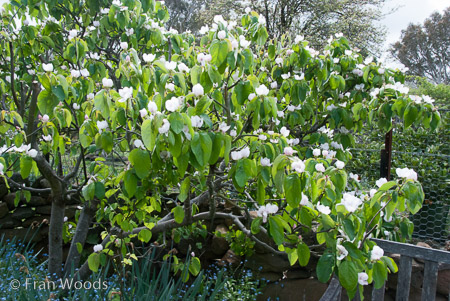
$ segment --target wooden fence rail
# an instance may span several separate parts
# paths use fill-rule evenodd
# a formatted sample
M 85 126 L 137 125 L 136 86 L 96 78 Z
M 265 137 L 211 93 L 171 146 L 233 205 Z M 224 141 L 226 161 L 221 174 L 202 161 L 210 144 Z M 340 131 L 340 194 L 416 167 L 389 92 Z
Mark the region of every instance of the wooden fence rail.
M 412 259 L 415 258 L 424 260 L 424 274 L 421 301 L 433 301 L 436 297 L 436 289 L 438 273 L 438 267 L 439 263 L 450 264 L 450 252 L 432 249 L 414 245 L 396 242 L 377 239 L 371 239 L 387 253 L 400 254 L 400 259 L 396 295 L 396 301 L 405 301 L 409 300 L 412 265 Z M 337 301 L 341 300 L 342 288 L 337 277 L 333 277 L 326 291 L 319 301 Z M 385 285 L 381 289 L 372 289 L 372 301 L 384 301 Z M 359 300 L 359 294 L 357 293 L 354 301 Z M 450 300 L 450 293 L 448 299 Z

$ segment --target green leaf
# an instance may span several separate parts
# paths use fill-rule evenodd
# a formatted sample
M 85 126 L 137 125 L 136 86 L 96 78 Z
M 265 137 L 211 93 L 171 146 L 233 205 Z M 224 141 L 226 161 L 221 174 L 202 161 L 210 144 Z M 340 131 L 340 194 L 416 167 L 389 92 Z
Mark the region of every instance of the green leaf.
M 130 162 L 133 166 L 135 170 L 138 177 L 142 179 L 148 176 L 150 172 L 151 166 L 150 156 L 148 152 L 144 150 L 140 149 L 133 149 L 130 154 L 129 156 L 129 160 Z
M 178 112 L 174 112 L 170 114 L 169 118 L 170 126 L 174 133 L 178 134 L 181 133 L 184 127 L 184 123 L 182 115 Z
M 262 223 L 262 218 L 260 217 L 255 218 L 252 222 L 251 227 L 251 231 L 253 235 L 254 233 L 254 235 L 260 232 L 260 226 Z
M 387 268 L 384 262 L 380 261 L 378 261 L 374 264 L 373 269 L 373 278 L 375 283 L 374 284 L 374 288 L 377 289 L 381 288 L 386 280 L 387 280 Z
M 78 253 L 81 254 L 82 253 L 83 247 L 81 243 L 77 242 L 76 244 Z
M 356 287 L 358 283 L 358 274 L 357 269 L 354 262 L 345 260 L 347 261 L 340 262 L 342 263 L 339 266 L 339 279 L 342 286 L 346 289 L 350 291 L 354 290 Z
M 96 272 L 98 272 L 98 270 L 100 263 L 100 254 L 96 253 L 93 253 L 89 255 L 88 260 L 88 265 L 91 271 Z
M 105 197 L 105 187 L 103 183 L 99 182 L 95 182 L 94 185 L 94 194 L 96 198 L 101 199 Z
M 205 166 L 209 159 L 211 155 L 212 143 L 211 139 L 207 133 L 195 133 L 195 134 L 191 142 L 191 149 L 197 161 L 201 166 Z
M 138 179 L 137 178 L 134 174 L 132 170 L 129 170 L 125 172 L 124 183 L 125 189 L 127 193 L 129 198 L 133 197 L 137 189 L 137 183 Z
M 335 261 L 335 256 L 328 248 L 320 258 L 318 262 L 316 270 L 318 279 L 320 282 L 325 283 L 330 279 L 334 269 Z
M 210 51 L 212 58 L 211 63 L 217 66 L 221 66 L 224 61 L 226 61 L 228 53 L 229 46 L 227 41 L 219 41 L 221 42 L 213 43 L 211 46 Z
M 386 191 L 390 189 L 396 185 L 397 183 L 394 181 L 390 181 L 388 182 L 383 184 L 379 189 L 379 191 Z
M 153 151 L 155 145 L 156 137 L 156 133 L 153 131 L 152 120 L 148 119 L 146 119 L 143 123 L 141 127 L 141 133 L 143 142 L 146 147 L 149 151 Z
M 172 213 L 174 214 L 174 218 L 177 223 L 181 224 L 183 222 L 185 215 L 185 213 L 183 207 L 179 206 L 176 206 L 176 207 L 172 209 Z
M 421 183 L 415 183 L 413 182 L 409 181 L 404 184 L 402 191 L 406 200 L 406 203 L 409 210 L 412 214 L 414 214 L 418 212 L 422 206 L 424 199 L 424 193 L 420 184 Z
M 288 175 L 285 179 L 284 184 L 284 188 L 286 196 L 286 200 L 289 205 L 293 208 L 295 208 L 299 206 L 302 196 L 301 188 L 301 184 L 299 176 L 295 173 Z
M 190 190 L 190 177 L 186 177 L 183 181 L 180 188 L 180 192 L 178 196 L 178 199 L 182 202 L 184 202 L 187 198 L 189 194 Z
M 406 108 L 403 116 L 404 122 L 404 127 L 407 128 L 413 124 L 417 119 L 418 117 L 418 110 L 416 106 L 414 104 L 410 103 Z
M 305 243 L 301 242 L 300 242 L 297 247 L 298 259 L 299 263 L 301 266 L 305 266 L 308 264 L 310 257 L 310 250 L 308 246 Z
M 152 232 L 148 229 L 144 229 L 140 231 L 138 235 L 138 239 L 146 243 L 148 243 L 150 240 L 152 236 Z
M 20 173 L 22 178 L 25 179 L 29 176 L 31 172 L 33 159 L 31 157 L 27 156 L 21 156 L 20 161 Z
M 249 96 L 252 90 L 252 87 L 250 81 L 246 81 L 244 82 L 240 81 L 234 89 L 234 93 L 236 94 L 236 98 L 239 104 L 242 105 L 248 100 L 248 96 Z
M 281 245 L 284 241 L 284 231 L 282 225 L 281 226 L 273 216 L 269 216 L 269 220 L 270 234 L 274 240 L 277 245 Z
M 192 257 L 190 262 L 189 263 L 189 271 L 193 276 L 197 276 L 199 273 L 201 268 L 201 264 L 199 258 L 196 257 Z

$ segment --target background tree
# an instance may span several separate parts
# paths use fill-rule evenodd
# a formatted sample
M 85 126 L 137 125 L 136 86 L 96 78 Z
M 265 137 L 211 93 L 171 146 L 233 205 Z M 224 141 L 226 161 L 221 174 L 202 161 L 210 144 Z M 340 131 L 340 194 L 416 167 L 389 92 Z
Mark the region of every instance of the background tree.
M 439 84 L 439 83 L 450 84 L 450 6 L 441 14 L 438 12 L 433 13 L 423 24 L 410 24 L 407 29 L 402 31 L 401 40 L 397 42 L 392 46 L 391 53 L 403 64 L 409 68 L 409 73 L 413 75 L 424 76 L 434 83 Z

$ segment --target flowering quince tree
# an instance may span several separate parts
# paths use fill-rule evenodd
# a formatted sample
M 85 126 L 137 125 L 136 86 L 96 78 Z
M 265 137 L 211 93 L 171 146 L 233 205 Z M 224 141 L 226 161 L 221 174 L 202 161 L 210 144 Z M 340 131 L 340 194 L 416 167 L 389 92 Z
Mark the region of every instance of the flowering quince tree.
M 389 235 L 391 239 L 404 240 L 412 233 L 412 225 L 402 212 L 417 213 L 425 196 L 413 170 L 398 169 L 396 181 L 379 180 L 371 191 L 363 190 L 357 176 L 346 174 L 345 165 L 352 157 L 348 149 L 355 144 L 353 135 L 367 125 L 376 124 L 384 131 L 391 130 L 393 118 L 402 118 L 405 128 L 414 124 L 435 130 L 441 119 L 432 102 L 417 102 L 402 84 L 405 78 L 403 72 L 386 68 L 352 50 L 342 35 L 330 39 L 327 47 L 321 52 L 314 50 L 300 37 L 269 41 L 263 18 L 250 11 L 237 23 L 217 16 L 200 37 L 165 29 L 168 13 L 162 2 L 152 0 L 76 1 L 35 1 L 15 0 L 1 9 L 0 44 L 3 50 L 0 59 L 1 108 L 0 121 L 0 175 L 7 185 L 27 196 L 32 192 L 51 193 L 52 209 L 49 233 L 49 272 L 57 277 L 67 276 L 73 268 L 82 280 L 105 263 L 110 256 L 119 255 L 126 265 L 137 258 L 125 248 L 133 237 L 148 243 L 175 228 L 213 223 L 214 219 L 228 219 L 251 240 L 271 252 L 288 257 L 291 264 L 307 265 L 311 255 L 318 256 L 317 277 L 326 283 L 334 272 L 352 297 L 359 286 L 374 282 L 377 288 L 397 266 L 368 238 Z M 81 255 L 88 230 L 94 222 L 105 226 L 101 241 L 83 263 Z M 64 219 L 65 203 L 74 197 L 82 202 L 76 227 L 67 232 Z M 22 178 L 44 176 L 51 188 L 38 189 L 18 184 L 10 177 L 18 171 Z M 71 240 L 71 248 L 64 269 L 62 251 L 63 239 Z M 190 270 L 193 275 L 199 272 L 200 261 L 194 256 Z M 273 244 L 264 243 L 257 235 L 270 235 Z M 234 213 L 224 210 L 224 203 L 237 209 Z

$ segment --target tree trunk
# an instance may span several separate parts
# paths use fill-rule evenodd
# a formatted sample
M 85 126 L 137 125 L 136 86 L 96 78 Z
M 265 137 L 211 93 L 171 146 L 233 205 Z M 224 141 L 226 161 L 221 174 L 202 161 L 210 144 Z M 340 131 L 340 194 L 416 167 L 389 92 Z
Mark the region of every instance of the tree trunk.
M 63 244 L 63 237 L 62 233 L 64 221 L 65 204 L 64 199 L 62 195 L 55 197 L 52 204 L 50 223 L 49 232 L 49 272 L 51 276 L 56 279 L 60 279 L 62 275 L 62 264 L 63 254 L 62 250 Z
M 98 202 L 94 201 L 91 203 L 87 203 L 83 208 L 80 215 L 77 226 L 75 234 L 72 240 L 71 245 L 68 256 L 66 260 L 64 271 L 64 277 L 69 277 L 73 273 L 75 269 L 79 267 L 80 257 L 81 254 L 78 252 L 77 243 L 80 243 L 83 247 L 88 233 L 88 231 L 91 223 L 96 211 L 95 212 Z

